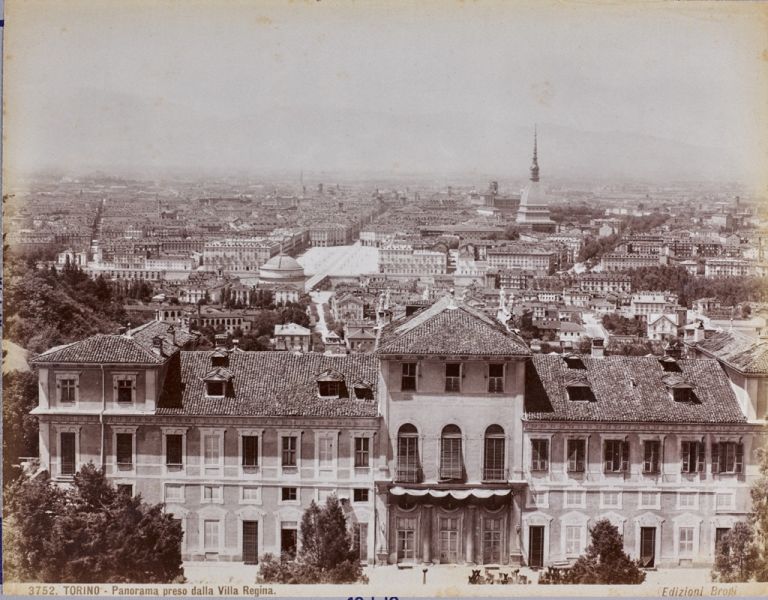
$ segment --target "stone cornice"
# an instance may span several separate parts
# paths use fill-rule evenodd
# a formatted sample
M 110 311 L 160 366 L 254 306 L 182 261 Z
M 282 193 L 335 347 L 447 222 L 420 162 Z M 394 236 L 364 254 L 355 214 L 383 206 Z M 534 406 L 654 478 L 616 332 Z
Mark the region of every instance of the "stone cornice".
M 528 421 L 523 419 L 523 431 L 533 431 L 540 432 L 545 431 L 575 433 L 606 433 L 607 426 L 616 431 L 635 433 L 665 433 L 716 431 L 720 433 L 751 433 L 768 435 L 768 431 L 763 423 L 702 423 L 648 422 L 594 421 Z

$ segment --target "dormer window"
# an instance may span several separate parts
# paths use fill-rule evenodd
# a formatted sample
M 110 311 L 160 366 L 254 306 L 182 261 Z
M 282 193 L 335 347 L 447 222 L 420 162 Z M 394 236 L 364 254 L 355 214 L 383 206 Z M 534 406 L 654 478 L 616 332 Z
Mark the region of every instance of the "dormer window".
M 673 398 L 675 402 L 684 403 L 697 403 L 698 401 L 692 388 L 688 387 L 681 387 L 672 389 Z
M 224 396 L 224 381 L 207 381 L 206 383 L 207 395 L 210 396 Z
M 585 370 L 586 368 L 583 361 L 581 357 L 577 355 L 567 355 L 563 357 L 565 361 L 568 368 L 571 369 Z
M 227 391 L 234 376 L 229 370 L 218 366 L 208 373 L 203 377 L 206 387 L 206 395 L 210 397 L 223 397 L 227 395 Z
M 339 382 L 335 381 L 318 381 L 319 395 L 322 397 L 331 398 L 335 398 L 339 397 Z
M 569 401 L 580 401 L 584 402 L 595 401 L 594 395 L 590 387 L 585 384 L 573 384 L 566 387 Z
M 344 376 L 340 373 L 332 369 L 328 369 L 322 373 L 317 377 L 318 392 L 320 397 L 327 398 L 338 398 L 342 396 L 342 389 L 344 380 Z
M 681 369 L 678 363 L 672 356 L 667 356 L 658 360 L 665 372 L 680 373 Z
M 355 398 L 359 400 L 373 400 L 373 392 L 371 386 L 366 382 L 356 382 L 353 387 Z
M 222 349 L 218 349 L 211 354 L 211 367 L 227 367 L 229 364 L 229 354 L 226 350 Z

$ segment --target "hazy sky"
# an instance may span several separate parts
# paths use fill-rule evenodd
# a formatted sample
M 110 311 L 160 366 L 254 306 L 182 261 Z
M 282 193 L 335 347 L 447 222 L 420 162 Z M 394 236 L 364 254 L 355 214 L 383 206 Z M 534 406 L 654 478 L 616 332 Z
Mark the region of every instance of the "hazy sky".
M 767 169 L 768 119 L 768 7 L 753 3 L 727 4 L 646 2 L 641 4 L 486 2 L 181 2 L 18 0 L 7 2 L 5 50 L 6 147 L 7 174 L 49 166 L 80 173 L 91 168 L 126 170 L 174 167 L 219 170 L 327 170 L 357 172 L 497 173 L 500 178 L 524 177 L 529 163 L 533 123 L 540 124 L 542 176 L 706 177 L 751 182 Z

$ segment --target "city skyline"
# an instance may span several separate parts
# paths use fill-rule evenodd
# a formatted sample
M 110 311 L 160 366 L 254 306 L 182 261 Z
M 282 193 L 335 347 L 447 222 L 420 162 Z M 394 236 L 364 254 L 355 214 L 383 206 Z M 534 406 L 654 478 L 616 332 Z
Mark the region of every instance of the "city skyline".
M 753 6 L 577 5 L 479 3 L 472 5 L 381 5 L 246 3 L 222 7 L 195 1 L 183 17 L 167 3 L 147 14 L 141 2 L 108 10 L 86 3 L 68 4 L 66 16 L 57 5 L 35 2 L 9 6 L 6 46 L 6 176 L 50 168 L 66 172 L 153 173 L 183 169 L 207 173 L 295 171 L 427 175 L 525 180 L 534 123 L 539 127 L 542 178 L 734 181 L 761 189 L 767 138 L 759 126 L 766 88 L 761 63 L 760 14 Z

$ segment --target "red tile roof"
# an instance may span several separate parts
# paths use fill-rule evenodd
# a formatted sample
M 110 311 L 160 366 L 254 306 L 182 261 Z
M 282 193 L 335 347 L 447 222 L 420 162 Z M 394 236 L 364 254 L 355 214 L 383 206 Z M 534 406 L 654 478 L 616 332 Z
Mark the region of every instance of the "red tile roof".
M 418 354 L 429 355 L 440 355 L 444 354 L 457 355 L 530 355 L 530 349 L 520 337 L 509 331 L 499 322 L 480 311 L 464 304 L 451 304 L 450 297 L 444 297 L 429 307 L 403 319 L 393 322 L 384 329 L 376 355 Z
M 203 378 L 212 369 L 210 351 L 180 352 L 180 378 L 169 376 L 170 386 L 181 388 L 175 393 L 169 389 L 157 409 L 158 415 L 225 415 L 343 417 L 375 417 L 378 413 L 374 384 L 372 398 L 365 400 L 355 398 L 352 389 L 354 383 L 360 381 L 374 382 L 378 380 L 377 360 L 369 355 L 343 355 L 297 354 L 286 352 L 236 352 L 230 354 L 227 369 L 233 376 L 224 398 L 207 398 Z M 343 378 L 339 398 L 320 398 L 316 379 L 329 370 L 337 371 Z
M 525 410 L 526 420 L 538 420 L 706 423 L 740 423 L 746 421 L 727 377 L 716 360 L 708 359 L 679 360 L 680 373 L 675 373 L 675 382 L 690 384 L 697 401 L 688 403 L 674 401 L 664 377 L 669 378 L 656 357 L 632 357 L 614 356 L 601 358 L 581 357 L 586 370 L 571 370 L 559 355 L 534 355 L 527 367 L 526 377 Z M 568 399 L 567 386 L 587 383 L 594 394 L 594 402 L 573 401 Z

